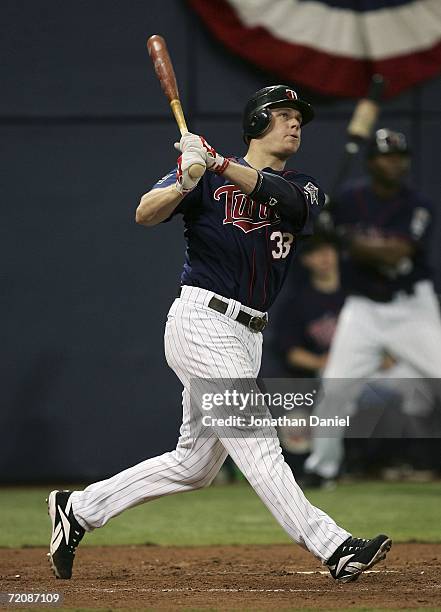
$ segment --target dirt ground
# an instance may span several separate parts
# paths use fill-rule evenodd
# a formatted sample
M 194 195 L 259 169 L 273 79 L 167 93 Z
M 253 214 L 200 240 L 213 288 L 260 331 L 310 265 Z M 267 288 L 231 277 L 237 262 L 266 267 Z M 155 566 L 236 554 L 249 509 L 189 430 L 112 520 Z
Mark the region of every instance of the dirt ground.
M 297 546 L 284 545 L 270 546 L 176 548 L 155 546 L 99 548 L 85 547 L 78 549 L 73 578 L 69 581 L 56 580 L 52 576 L 46 556 L 47 551 L 40 548 L 18 549 L 0 549 L 0 592 L 38 592 L 42 593 L 59 592 L 64 596 L 63 607 L 151 609 L 278 610 L 311 607 L 327 609 L 347 607 L 379 607 L 384 608 L 441 607 L 441 544 L 395 544 L 386 561 L 379 564 L 352 584 L 341 585 L 334 582 L 325 569 L 308 553 Z

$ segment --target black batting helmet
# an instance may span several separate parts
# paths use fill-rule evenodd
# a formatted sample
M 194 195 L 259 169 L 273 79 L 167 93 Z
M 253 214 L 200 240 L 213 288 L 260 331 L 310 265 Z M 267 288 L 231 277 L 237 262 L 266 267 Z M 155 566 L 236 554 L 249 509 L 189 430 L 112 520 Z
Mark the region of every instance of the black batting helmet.
M 288 106 L 299 110 L 302 115 L 302 126 L 313 120 L 314 112 L 311 106 L 306 102 L 298 98 L 297 93 L 291 88 L 285 85 L 276 85 L 261 89 L 254 94 L 246 104 L 243 115 L 243 135 L 244 141 L 248 144 L 251 139 L 260 136 L 269 128 L 271 120 L 271 114 L 269 108 L 279 106 Z
M 406 137 L 402 132 L 396 132 L 386 128 L 382 128 L 377 130 L 374 137 L 369 144 L 367 151 L 368 159 L 378 155 L 382 155 L 394 153 L 399 153 L 405 155 L 409 155 L 410 153 Z

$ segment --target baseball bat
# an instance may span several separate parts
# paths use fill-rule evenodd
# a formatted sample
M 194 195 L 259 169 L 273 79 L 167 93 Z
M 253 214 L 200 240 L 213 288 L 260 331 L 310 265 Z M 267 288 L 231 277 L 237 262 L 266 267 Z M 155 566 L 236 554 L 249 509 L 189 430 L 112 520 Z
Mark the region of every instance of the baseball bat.
M 347 138 L 339 166 L 330 191 L 326 196 L 325 207 L 321 212 L 316 222 L 316 229 L 323 232 L 334 233 L 333 212 L 337 204 L 335 198 L 337 191 L 348 174 L 355 159 L 360 150 L 360 146 L 370 138 L 372 132 L 380 111 L 380 103 L 385 84 L 384 79 L 381 74 L 374 74 L 372 78 L 367 96 L 359 100 L 356 105 L 347 127 Z
M 366 97 L 359 100 L 355 108 L 347 128 L 347 139 L 344 150 L 344 153 L 330 193 L 332 197 L 347 175 L 350 169 L 352 163 L 360 149 L 360 145 L 368 140 L 371 135 L 380 111 L 380 105 L 385 83 L 383 76 L 379 74 L 374 74 L 372 78 L 368 93 Z
M 164 93 L 169 101 L 170 105 L 172 111 L 181 134 L 182 135 L 188 132 L 187 126 L 180 100 L 176 77 L 170 56 L 164 38 L 158 35 L 153 35 L 147 41 L 147 49 L 153 63 L 156 74 L 159 80 Z M 198 164 L 193 164 L 189 169 L 189 174 L 191 178 L 199 178 L 205 171 L 205 166 Z

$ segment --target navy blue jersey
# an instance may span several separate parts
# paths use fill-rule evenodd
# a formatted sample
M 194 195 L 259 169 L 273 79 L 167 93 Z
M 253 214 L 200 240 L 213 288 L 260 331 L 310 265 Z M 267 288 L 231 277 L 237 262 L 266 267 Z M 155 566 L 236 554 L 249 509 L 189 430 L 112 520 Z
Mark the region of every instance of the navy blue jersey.
M 318 356 L 328 353 L 337 323 L 338 317 L 344 302 L 344 292 L 342 287 L 330 293 L 325 293 L 315 288 L 309 281 L 307 284 L 297 289 L 295 295 L 290 296 L 280 311 L 276 325 L 276 343 L 278 350 L 285 354 L 294 347 L 300 347 Z
M 187 247 L 181 284 L 200 287 L 240 302 L 257 310 L 266 311 L 275 299 L 284 282 L 289 264 L 296 249 L 296 235 L 310 235 L 313 231 L 313 221 L 323 207 L 325 196 L 313 177 L 290 170 L 277 172 L 269 167 L 262 170 L 278 175 L 291 182 L 302 194 L 307 204 L 308 214 L 303 228 L 296 228 L 293 221 L 280 215 L 275 208 L 254 201 L 223 177 L 207 171 L 195 189 L 185 196 L 172 215 L 183 214 Z M 175 183 L 176 168 L 154 185 L 154 189 L 166 187 Z M 241 157 L 236 162 L 247 165 Z
M 397 291 L 411 292 L 414 284 L 419 280 L 431 278 L 432 274 L 428 259 L 428 254 L 430 239 L 430 227 L 433 226 L 432 209 L 428 201 L 411 188 L 404 186 L 397 195 L 387 199 L 380 198 L 373 191 L 369 181 L 363 180 L 352 185 L 339 195 L 333 214 L 336 227 L 344 233 L 356 232 L 379 237 L 400 237 L 414 244 L 414 253 L 412 257 L 403 259 L 396 265 L 377 265 L 356 261 L 350 258 L 349 253 L 343 248 L 341 265 L 343 285 L 348 294 L 363 295 L 377 301 L 389 301 Z

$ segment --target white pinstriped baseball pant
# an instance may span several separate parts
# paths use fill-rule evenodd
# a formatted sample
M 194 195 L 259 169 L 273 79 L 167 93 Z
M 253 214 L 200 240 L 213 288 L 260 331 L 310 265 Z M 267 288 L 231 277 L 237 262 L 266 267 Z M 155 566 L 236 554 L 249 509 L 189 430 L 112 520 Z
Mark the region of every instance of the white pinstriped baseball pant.
M 376 376 L 385 350 L 397 359 L 398 363 L 406 366 L 396 370 L 396 378 L 413 378 L 418 377 L 439 381 L 441 373 L 441 322 L 438 301 L 431 281 L 423 280 L 416 283 L 414 294 L 399 294 L 391 302 L 379 303 L 362 296 L 350 296 L 343 307 L 332 343 L 328 363 L 323 374 L 325 388 L 327 379 L 340 379 L 338 386 L 329 386 L 325 401 L 317 403 L 313 413 L 320 418 L 327 418 L 337 414 L 344 416 L 352 412 L 354 404 L 367 378 Z M 332 438 L 312 437 L 312 454 L 306 460 L 305 467 L 307 471 L 314 472 L 325 478 L 334 478 L 338 475 L 344 454 L 344 428 L 335 427 Z M 441 398 L 440 382 L 431 391 Z M 413 387 L 412 400 L 414 404 L 419 400 L 414 391 L 419 387 Z M 399 384 L 396 380 L 394 387 L 399 391 Z M 425 393 L 431 392 L 428 386 Z
M 322 561 L 326 561 L 340 544 L 351 535 L 338 526 L 327 514 L 310 504 L 297 484 L 289 467 L 284 460 L 275 430 L 269 427 L 255 427 L 249 432 L 235 431 L 234 437 L 223 437 L 214 427 L 209 436 L 202 424 L 202 410 L 190 398 L 190 383 L 197 379 L 256 379 L 260 368 L 263 334 L 255 333 L 235 320 L 241 304 L 230 299 L 227 312 L 221 315 L 207 306 L 214 293 L 194 287 L 183 287 L 180 298 L 175 300 L 169 312 L 165 334 L 165 350 L 167 362 L 183 383 L 183 421 L 176 450 L 144 461 L 106 480 L 90 485 L 83 491 L 73 492 L 72 499 L 73 511 L 79 523 L 88 531 L 103 526 L 108 520 L 129 508 L 165 495 L 201 488 L 211 483 L 229 454 L 267 507 L 293 540 L 306 548 Z M 261 316 L 260 312 L 241 306 L 250 314 Z

